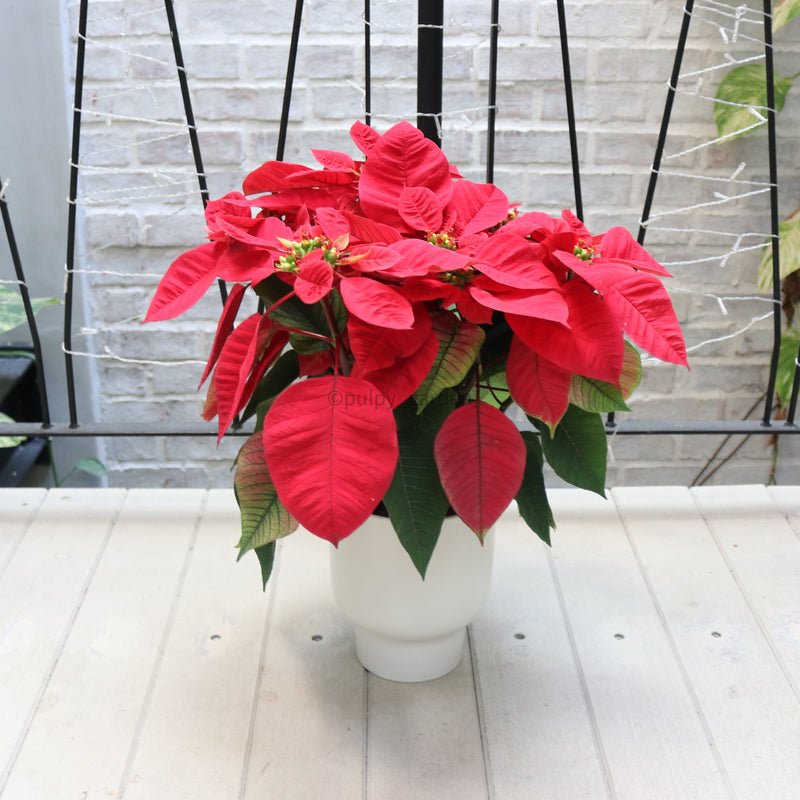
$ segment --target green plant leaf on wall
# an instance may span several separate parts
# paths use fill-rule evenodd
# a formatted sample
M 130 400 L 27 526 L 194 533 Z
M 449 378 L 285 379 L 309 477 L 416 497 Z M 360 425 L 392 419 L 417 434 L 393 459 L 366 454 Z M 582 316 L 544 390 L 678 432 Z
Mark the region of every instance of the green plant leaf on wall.
M 14 436 L 8 436 L 0 435 L 0 448 L 11 448 L 15 447 L 24 441 L 26 437 Z M 14 420 L 10 417 L 2 412 L 0 412 L 0 424 L 5 423 L 14 423 Z
M 795 360 L 797 359 L 800 348 L 800 329 L 790 328 L 783 332 L 780 346 L 775 390 L 781 406 L 786 409 L 790 402 L 796 365 Z
M 790 274 L 800 269 L 800 208 L 778 225 L 780 239 L 779 248 L 780 270 L 780 279 L 782 280 Z M 770 288 L 773 283 L 772 260 L 772 247 L 768 241 L 763 250 L 758 268 L 758 280 L 759 288 L 763 290 Z
M 75 469 L 96 477 L 102 477 L 107 474 L 107 470 L 104 464 L 94 457 L 87 457 L 78 460 L 75 464 Z
M 599 414 L 584 411 L 576 406 L 570 405 L 551 437 L 548 426 L 532 417 L 527 418 L 540 430 L 542 447 L 545 458 L 557 475 L 574 486 L 592 491 L 604 497 L 607 459 L 607 438 L 603 423 Z
M 800 0 L 779 0 L 773 10 L 773 32 L 780 28 L 800 13 Z
M 747 64 L 731 70 L 721 82 L 717 92 L 714 113 L 719 137 L 731 139 L 745 134 L 767 122 L 767 103 L 766 70 L 764 66 L 759 64 Z M 792 85 L 792 78 L 782 78 L 775 74 L 775 100 L 776 110 L 780 111 L 784 106 L 787 94 Z
M 18 292 L 4 285 L 0 285 L 0 333 L 4 333 L 18 326 L 27 322 L 27 318 L 23 301 Z M 60 303 L 57 298 L 31 298 L 30 302 L 34 313 L 46 306 Z

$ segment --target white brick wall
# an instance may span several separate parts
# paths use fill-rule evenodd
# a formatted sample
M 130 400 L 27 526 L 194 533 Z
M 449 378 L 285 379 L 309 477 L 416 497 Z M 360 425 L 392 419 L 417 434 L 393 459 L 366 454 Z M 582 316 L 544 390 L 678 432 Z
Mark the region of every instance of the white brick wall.
M 84 108 L 119 116 L 84 119 L 84 163 L 106 169 L 81 173 L 84 253 L 80 266 L 97 272 L 88 278 L 95 334 L 86 340 L 93 351 L 149 360 L 205 360 L 219 301 L 214 294 L 178 322 L 141 327 L 139 323 L 157 279 L 178 252 L 202 242 L 202 215 L 187 138 L 179 126 L 182 111 L 163 6 L 158 0 L 91 0 Z M 678 0 L 567 0 L 586 223 L 592 228 L 621 224 L 636 232 L 684 5 Z M 203 155 L 213 196 L 238 188 L 243 175 L 275 153 L 293 4 L 246 0 L 176 0 L 176 9 Z M 555 4 L 502 0 L 495 182 L 524 207 L 558 213 L 573 201 Z M 361 0 L 306 0 L 286 159 L 310 163 L 309 147 L 353 150 L 347 131 L 352 120 L 362 115 L 363 31 Z M 691 372 L 651 365 L 633 407 L 634 417 L 738 418 L 756 399 L 765 383 L 770 324 L 764 321 L 742 333 L 692 351 Z M 489 0 L 446 2 L 444 149 L 468 176 L 481 179 L 484 172 Z M 100 406 L 107 420 L 196 421 L 203 399 L 195 390 L 202 366 L 128 365 L 106 359 L 98 370 Z M 230 485 L 229 461 L 238 443 L 209 440 L 108 440 L 103 456 L 117 485 Z M 380 127 L 415 115 L 415 1 L 373 3 L 373 109 Z M 658 258 L 679 262 L 708 255 L 718 260 L 675 266 L 670 288 L 744 298 L 757 294 L 754 276 L 758 252 L 734 256 L 719 266 L 726 240 L 716 235 L 651 231 L 647 241 Z M 690 482 L 718 444 L 718 437 L 615 438 L 611 483 Z M 746 299 L 725 301 L 726 315 L 709 296 L 674 293 L 690 348 L 712 338 L 732 335 L 769 309 L 766 303 Z M 763 179 L 767 172 L 765 135 L 696 151 L 665 163 L 663 167 L 702 176 L 730 176 L 743 160 L 747 165 L 741 177 Z M 738 231 L 768 230 L 766 196 L 659 219 L 667 227 Z M 797 204 L 800 157 L 796 134 L 800 110 L 800 88 L 795 90 L 779 123 L 783 213 L 791 213 Z M 668 153 L 679 152 L 715 137 L 710 103 L 682 94 L 676 101 Z M 746 41 L 725 44 L 713 24 L 694 22 L 683 70 L 695 70 L 755 51 Z M 733 191 L 732 184 L 663 177 L 653 212 L 713 200 L 713 191 Z M 764 481 L 773 458 L 765 437 L 747 444 L 715 480 Z M 800 50 L 795 22 L 777 35 L 779 72 L 797 73 Z M 778 461 L 780 478 L 800 466 L 797 442 L 783 441 Z M 706 75 L 699 94 L 713 95 L 721 72 Z M 69 1 L 70 23 L 75 29 L 77 3 Z M 689 78 L 680 87 L 694 90 L 697 78 Z M 161 197 L 178 187 L 186 195 Z

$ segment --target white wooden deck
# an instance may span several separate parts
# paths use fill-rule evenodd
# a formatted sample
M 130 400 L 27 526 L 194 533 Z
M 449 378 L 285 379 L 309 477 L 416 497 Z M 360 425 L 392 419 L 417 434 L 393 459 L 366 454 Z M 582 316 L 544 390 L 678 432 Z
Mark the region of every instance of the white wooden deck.
M 237 512 L 231 492 L 188 490 L 0 490 L 0 797 L 4 800 L 73 800 L 108 797 L 147 800 L 325 799 L 536 800 L 626 798 L 633 800 L 796 800 L 800 795 L 800 487 L 614 489 L 608 501 L 572 489 L 552 492 L 559 529 L 550 552 L 509 515 L 500 522 L 493 589 L 487 608 L 471 629 L 469 651 L 457 672 L 428 684 L 393 684 L 365 673 L 355 658 L 347 625 L 329 599 L 326 543 L 299 532 L 283 542 L 267 595 L 261 594 L 255 557 L 236 564 Z

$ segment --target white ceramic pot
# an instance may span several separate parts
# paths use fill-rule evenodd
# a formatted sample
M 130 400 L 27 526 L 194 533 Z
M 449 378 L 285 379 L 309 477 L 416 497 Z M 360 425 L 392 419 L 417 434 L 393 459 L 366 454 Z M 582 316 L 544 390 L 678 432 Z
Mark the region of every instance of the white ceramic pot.
M 332 587 L 337 604 L 355 625 L 356 654 L 363 666 L 375 675 L 395 681 L 416 682 L 437 678 L 451 671 L 459 664 L 464 652 L 466 627 L 480 612 L 488 596 L 493 562 L 494 530 L 488 532 L 482 546 L 476 535 L 455 516 L 446 519 L 423 581 L 397 537 L 388 518 L 374 516 L 332 550 L 331 561 Z

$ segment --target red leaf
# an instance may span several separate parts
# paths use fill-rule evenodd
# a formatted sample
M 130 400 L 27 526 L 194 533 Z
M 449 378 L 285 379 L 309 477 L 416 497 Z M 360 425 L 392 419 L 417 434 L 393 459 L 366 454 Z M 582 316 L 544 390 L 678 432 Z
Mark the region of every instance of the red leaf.
M 524 412 L 544 422 L 553 430 L 566 412 L 569 402 L 569 394 L 573 373 L 554 364 L 525 345 L 519 337 L 515 336 L 512 340 L 506 366 L 506 376 L 509 389 L 514 400 Z
M 217 266 L 217 274 L 223 280 L 228 282 L 249 283 L 256 283 L 274 273 L 274 256 L 269 250 L 255 247 L 238 242 L 230 242 L 220 257 Z
M 348 257 L 340 258 L 338 264 L 347 263 L 359 272 L 366 273 L 382 272 L 393 276 L 394 270 L 399 266 L 401 259 L 400 255 L 396 253 L 386 246 L 373 244 L 374 245 L 356 245 L 350 248 Z
M 423 186 L 405 187 L 401 192 L 398 201 L 398 211 L 404 222 L 413 229 L 420 231 L 439 231 L 442 224 L 442 207 L 435 195 L 431 190 Z
M 228 337 L 222 349 L 214 375 L 218 422 L 219 439 L 224 435 L 237 413 L 245 406 L 260 379 L 273 360 L 278 356 L 288 337 L 286 332 L 277 328 L 269 317 L 256 313 L 244 320 Z
M 257 335 L 261 315 L 253 314 L 242 322 L 228 337 L 221 351 L 213 380 L 215 388 L 217 406 L 219 439 L 223 436 L 240 408 L 239 404 L 242 393 L 255 358 Z
M 351 138 L 358 148 L 363 154 L 368 156 L 380 136 L 378 132 L 360 121 L 356 121 L 351 127 L 350 132 Z
M 299 271 L 294 284 L 294 290 L 298 298 L 303 302 L 312 305 L 328 294 L 333 286 L 333 270 L 331 264 L 324 259 L 321 250 L 317 249 L 302 258 L 299 265 Z
M 275 400 L 265 418 L 264 441 L 267 464 L 281 501 L 293 516 L 312 533 L 336 544 L 364 522 L 384 495 L 393 477 L 398 455 L 398 447 L 394 417 L 385 397 L 366 381 L 336 375 L 304 380 L 290 386 Z
M 217 361 L 225 341 L 233 329 L 234 323 L 247 287 L 242 284 L 236 284 L 232 287 L 225 304 L 217 328 L 209 359 L 200 382 L 201 387 Z
M 544 263 L 547 251 L 543 246 L 529 242 L 513 234 L 499 233 L 489 238 L 479 249 L 474 258 L 481 272 L 499 283 L 509 287 L 524 289 L 556 289 L 558 285 L 555 277 L 550 269 Z
M 526 448 L 521 435 L 514 424 L 501 411 L 479 400 L 458 408 L 448 416 L 437 435 L 434 444 L 434 455 L 442 485 L 453 508 L 461 519 L 482 539 L 486 532 L 496 521 L 516 495 L 521 485 L 526 461 Z
M 636 271 L 629 267 L 601 262 L 597 264 L 582 263 L 575 271 L 602 294 L 605 301 L 619 319 L 625 332 L 632 341 L 657 358 L 675 364 L 687 365 L 687 357 L 684 339 L 669 296 L 660 280 L 656 277 L 647 273 Z
M 509 203 L 507 196 L 497 187 L 491 184 L 479 184 L 466 180 L 454 182 L 452 198 L 447 211 L 455 210 L 457 214 L 456 223 L 456 232 L 459 237 L 486 230 L 499 223 L 508 215 Z
M 439 340 L 435 333 L 431 331 L 422 345 L 415 352 L 391 365 L 378 370 L 368 371 L 362 370 L 359 364 L 356 364 L 351 374 L 369 381 L 381 391 L 388 400 L 392 408 L 395 408 L 414 393 L 427 377 L 435 361 L 439 348 Z
M 415 353 L 427 340 L 432 327 L 430 315 L 424 305 L 418 303 L 414 308 L 415 313 L 414 324 L 409 330 L 399 330 L 375 326 L 362 321 L 358 317 L 351 315 L 347 324 L 348 339 L 351 351 L 360 368 L 366 372 L 393 366 L 399 361 Z
M 414 313 L 411 304 L 396 289 L 369 278 L 354 277 L 341 280 L 340 287 L 341 294 L 348 311 L 364 321 L 382 327 L 397 329 L 410 329 L 414 322 Z
M 352 240 L 373 244 L 391 244 L 399 241 L 403 238 L 393 227 L 379 223 L 365 217 L 341 210 L 341 215 L 347 223 Z
M 311 149 L 311 151 L 316 160 L 325 168 L 342 171 L 350 170 L 351 171 L 355 170 L 356 165 L 354 160 L 348 155 L 338 151 Z
M 279 191 L 287 186 L 286 181 L 287 177 L 302 171 L 312 171 L 307 167 L 303 165 L 279 161 L 268 161 L 250 173 L 243 181 L 243 191 L 245 195 Z
M 508 290 L 504 291 L 488 291 L 479 285 L 471 285 L 468 290 L 471 297 L 478 303 L 487 308 L 508 313 L 548 320 L 560 323 L 567 323 L 569 316 L 569 308 L 560 291 L 551 290 L 533 291 Z
M 627 230 L 621 227 L 612 227 L 601 238 L 601 263 L 612 261 L 628 265 L 640 270 L 667 277 L 672 277 L 645 249 L 635 241 Z
M 173 262 L 161 280 L 146 314 L 145 322 L 171 319 L 183 313 L 202 297 L 215 280 L 219 258 L 226 248 L 223 242 L 210 242 L 182 254 Z
M 402 261 L 392 270 L 392 274 L 397 277 L 422 277 L 432 272 L 454 271 L 468 267 L 471 263 L 470 259 L 461 253 L 440 247 L 423 240 L 410 238 L 402 240 L 390 245 L 390 249 L 402 257 Z
M 573 279 L 562 286 L 562 293 L 569 306 L 569 328 L 548 320 L 522 317 L 514 314 L 506 314 L 506 318 L 512 328 L 529 347 L 563 368 L 585 377 L 598 379 L 617 385 L 622 367 L 624 355 L 624 340 L 619 321 L 600 296 L 594 293 L 589 285 L 578 279 Z
M 409 230 L 398 211 L 398 204 L 402 192 L 406 187 L 423 186 L 431 190 L 444 207 L 452 197 L 453 185 L 448 161 L 440 149 L 409 123 L 401 122 L 391 128 L 375 142 L 362 169 L 359 184 L 359 196 L 361 207 L 365 215 L 377 221 L 397 226 L 399 230 Z
M 332 349 L 327 349 L 319 352 L 306 354 L 298 353 L 299 373 L 299 377 L 315 376 L 320 375 L 333 368 L 334 361 Z

